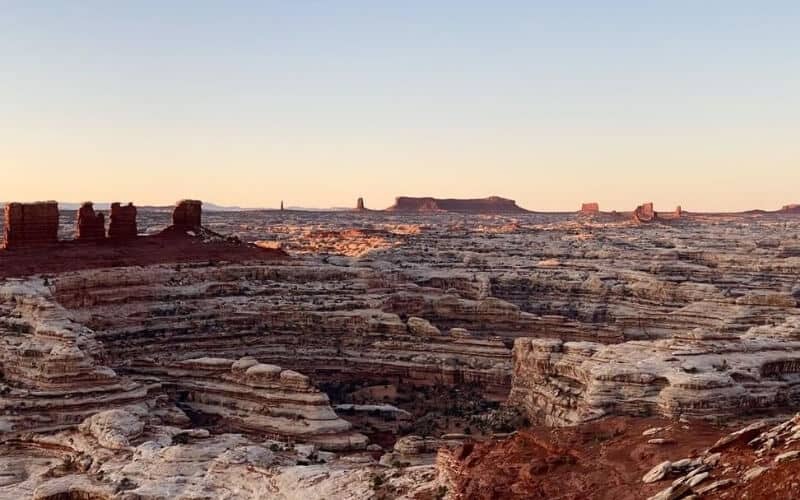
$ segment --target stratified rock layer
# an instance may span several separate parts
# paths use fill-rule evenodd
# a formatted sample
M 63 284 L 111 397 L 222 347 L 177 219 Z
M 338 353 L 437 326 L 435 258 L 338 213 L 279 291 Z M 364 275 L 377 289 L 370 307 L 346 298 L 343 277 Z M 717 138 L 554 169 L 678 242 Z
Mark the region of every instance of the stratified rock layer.
M 4 248 L 12 249 L 52 245 L 58 242 L 59 217 L 58 204 L 52 200 L 47 202 L 27 203 L 8 203 L 4 209 Z
M 6 438 L 24 431 L 39 432 L 76 426 L 85 418 L 102 409 L 152 403 L 147 386 L 119 376 L 101 362 L 103 355 L 102 346 L 96 342 L 91 331 L 84 326 L 74 322 L 64 308 L 52 301 L 49 290 L 40 279 L 26 282 L 11 282 L 0 286 L 0 394 L 0 438 Z
M 106 238 L 105 221 L 103 213 L 95 213 L 92 202 L 86 202 L 79 208 L 77 216 L 77 239 L 83 241 L 100 241 Z
M 166 365 L 153 365 L 141 360 L 129 367 L 128 371 L 146 379 L 151 377 L 162 383 L 184 409 L 192 414 L 202 415 L 204 419 L 217 423 L 222 429 L 269 435 L 278 438 L 292 438 L 298 441 L 312 443 L 329 450 L 344 450 L 363 449 L 367 443 L 366 437 L 353 431 L 351 425 L 338 417 L 331 407 L 328 396 L 313 386 L 307 376 L 272 365 L 260 363 L 255 358 L 242 358 L 236 361 L 230 359 L 205 357 L 176 362 Z
M 759 327 L 744 335 L 712 335 L 696 332 L 683 337 L 657 341 L 633 341 L 611 346 L 588 342 L 569 342 L 541 339 L 516 339 L 514 350 L 514 372 L 510 402 L 523 408 L 532 420 L 554 425 L 573 425 L 610 415 L 682 417 L 720 419 L 732 418 L 745 412 L 767 412 L 800 406 L 800 322 L 794 318 L 777 327 Z
M 122 240 L 135 238 L 138 234 L 137 223 L 137 209 L 131 202 L 127 205 L 123 206 L 119 203 L 112 203 L 110 213 L 110 220 L 108 232 L 108 237 L 113 240 Z

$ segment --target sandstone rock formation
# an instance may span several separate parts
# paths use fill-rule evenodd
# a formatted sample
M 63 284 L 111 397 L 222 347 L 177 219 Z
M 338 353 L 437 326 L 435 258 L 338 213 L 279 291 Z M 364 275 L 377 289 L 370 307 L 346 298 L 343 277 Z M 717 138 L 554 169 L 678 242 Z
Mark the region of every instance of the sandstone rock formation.
M 315 444 L 326 450 L 344 450 L 363 449 L 367 443 L 366 437 L 353 431 L 349 423 L 337 417 L 330 405 L 328 397 L 312 385 L 308 377 L 292 370 L 285 370 L 275 365 L 264 364 L 249 356 L 236 360 L 206 357 L 185 360 L 165 365 L 154 365 L 141 360 L 126 369 L 130 373 L 157 378 L 180 405 L 192 414 L 202 415 L 204 420 L 216 422 L 224 429 L 294 439 Z
M 4 213 L 4 248 L 11 249 L 52 245 L 58 242 L 59 217 L 58 204 L 52 200 L 47 202 L 27 203 L 10 203 L 5 206 Z
M 782 207 L 780 211 L 784 213 L 793 214 L 800 214 L 800 204 L 790 204 Z
M 358 211 L 362 211 L 366 210 L 364 202 L 364 199 L 361 197 L 360 196 L 357 200 L 356 209 Z
M 581 207 L 580 213 L 584 215 L 594 215 L 600 213 L 599 204 L 595 202 L 589 203 L 583 203 Z
M 652 222 L 657 218 L 657 214 L 654 210 L 653 203 L 649 202 L 641 205 L 636 208 L 633 213 L 634 220 L 638 222 Z
M 201 227 L 202 221 L 202 202 L 198 200 L 182 200 L 177 203 L 172 214 L 172 223 L 175 228 L 183 230 L 196 230 Z
M 81 241 L 100 241 L 106 238 L 105 221 L 103 213 L 95 213 L 92 202 L 85 202 L 78 211 L 77 216 L 77 239 Z
M 678 223 L 641 225 L 627 217 L 585 217 L 581 214 L 499 213 L 470 217 L 437 209 L 428 213 L 378 211 L 361 218 L 350 212 L 274 211 L 206 214 L 208 226 L 236 235 L 157 233 L 171 221 L 163 211 L 142 209 L 138 215 L 149 235 L 117 245 L 63 245 L 38 251 L 0 252 L 0 497 L 22 498 L 55 495 L 171 497 L 190 496 L 245 498 L 294 494 L 310 498 L 390 494 L 389 485 L 407 495 L 412 478 L 433 488 L 425 498 L 440 496 L 442 485 L 457 498 L 529 497 L 574 488 L 576 498 L 590 497 L 589 491 L 608 491 L 606 498 L 645 498 L 665 489 L 664 479 L 645 484 L 640 480 L 655 464 L 671 461 L 659 471 L 694 491 L 716 477 L 712 469 L 691 476 L 683 461 L 673 468 L 673 458 L 713 445 L 719 436 L 707 424 L 795 410 L 800 404 L 797 375 L 800 347 L 799 218 L 784 213 L 692 214 Z M 578 427 L 497 438 L 521 425 L 494 428 L 497 416 L 518 409 L 532 422 Z M 433 449 L 463 443 L 441 464 L 451 472 L 440 485 L 431 485 Z M 242 243 L 269 239 L 289 253 L 270 252 Z M 781 467 L 793 467 L 789 447 L 779 452 Z M 342 450 L 338 458 L 319 448 Z
M 718 419 L 735 417 L 743 412 L 775 411 L 800 405 L 800 395 L 796 391 L 797 384 L 791 375 L 800 364 L 800 324 L 794 319 L 774 329 L 758 328 L 744 335 L 714 335 L 698 331 L 681 338 L 658 341 L 633 341 L 607 347 L 596 343 L 537 339 L 516 339 L 514 353 L 514 373 L 510 402 L 524 408 L 531 420 L 554 425 L 571 425 L 589 421 L 608 415 L 685 417 Z
M 415 198 L 402 196 L 396 198 L 394 205 L 387 210 L 401 212 L 454 212 L 484 214 L 509 213 L 525 213 L 525 210 L 516 205 L 515 201 L 495 196 L 481 199 L 440 199 L 428 197 Z
M 108 232 L 108 237 L 113 240 L 122 240 L 134 238 L 138 235 L 137 222 L 137 208 L 131 203 L 123 207 L 120 203 L 113 203 L 111 206 L 109 227 Z
M 720 438 L 716 443 L 701 454 L 664 462 L 645 475 L 643 481 L 657 483 L 661 489 L 648 500 L 665 500 L 693 495 L 707 497 L 723 495 L 733 498 L 793 498 L 797 491 L 797 473 L 800 468 L 800 413 L 787 420 L 759 420 Z
M 10 282 L 0 286 L 0 381 L 0 437 L 5 438 L 24 432 L 40 432 L 72 427 L 101 409 L 154 403 L 147 386 L 122 377 L 99 361 L 103 358 L 102 347 L 94 338 L 90 330 L 72 320 L 66 310 L 52 300 L 50 292 L 42 280 L 31 280 L 26 282 Z

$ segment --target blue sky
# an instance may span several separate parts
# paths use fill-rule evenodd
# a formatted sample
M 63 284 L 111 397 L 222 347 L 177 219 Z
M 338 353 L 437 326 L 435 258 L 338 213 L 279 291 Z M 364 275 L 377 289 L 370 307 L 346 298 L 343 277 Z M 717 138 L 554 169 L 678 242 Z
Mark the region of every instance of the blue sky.
M 275 207 L 282 198 L 290 205 L 322 206 L 351 205 L 362 195 L 372 207 L 388 206 L 395 195 L 506 196 L 531 209 L 574 209 L 583 201 L 598 201 L 606 208 L 626 209 L 646 200 L 698 210 L 768 208 L 799 201 L 800 63 L 800 3 L 723 1 L 601 2 L 448 2 L 433 2 L 0 2 L 0 160 L 4 171 L 0 199 L 133 200 L 142 203 L 166 203 L 189 196 L 227 204 Z

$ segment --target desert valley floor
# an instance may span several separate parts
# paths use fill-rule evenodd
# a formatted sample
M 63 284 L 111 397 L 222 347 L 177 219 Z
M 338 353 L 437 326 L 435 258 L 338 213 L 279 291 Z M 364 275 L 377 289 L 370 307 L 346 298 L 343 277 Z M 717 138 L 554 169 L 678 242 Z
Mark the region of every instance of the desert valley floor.
M 0 498 L 52 500 L 167 499 L 558 498 L 562 499 L 797 498 L 800 492 L 800 386 L 800 216 L 780 213 L 696 214 L 645 222 L 624 214 L 507 214 L 261 211 L 204 212 L 202 231 L 168 232 L 169 212 L 139 209 L 139 237 L 123 242 L 62 242 L 54 247 L 0 251 Z M 61 211 L 62 241 L 72 237 L 76 212 Z

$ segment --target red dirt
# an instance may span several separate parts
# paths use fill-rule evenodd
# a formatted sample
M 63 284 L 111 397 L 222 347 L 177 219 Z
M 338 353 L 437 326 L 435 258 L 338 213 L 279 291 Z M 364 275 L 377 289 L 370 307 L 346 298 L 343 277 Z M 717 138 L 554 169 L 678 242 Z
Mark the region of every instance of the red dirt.
M 106 240 L 98 242 L 62 241 L 55 245 L 39 248 L 8 250 L 0 250 L 0 278 L 21 277 L 36 274 L 56 273 L 96 268 L 210 261 L 214 262 L 225 261 L 229 262 L 264 261 L 289 258 L 286 253 L 278 249 L 266 249 L 236 241 L 220 239 L 205 241 L 168 228 L 158 235 L 146 236 L 139 236 L 134 239 L 123 241 Z
M 727 432 L 700 421 L 687 424 L 690 428 L 685 430 L 680 423 L 657 418 L 642 418 L 615 417 L 577 427 L 569 428 L 536 428 L 520 432 L 506 440 L 465 445 L 452 452 L 456 464 L 450 477 L 452 482 L 450 490 L 459 499 L 601 499 L 616 500 L 649 498 L 670 483 L 643 484 L 641 478 L 655 465 L 663 461 L 698 456 Z M 642 437 L 642 432 L 648 428 L 671 426 L 672 430 L 661 432 L 656 436 Z M 648 440 L 656 437 L 674 440 L 672 444 L 647 444 Z
M 653 484 L 643 484 L 642 477 L 660 462 L 698 457 L 720 438 L 737 428 L 718 428 L 703 422 L 680 423 L 657 418 L 614 417 L 573 428 L 537 428 L 524 431 L 504 440 L 465 444 L 451 452 L 440 452 L 438 466 L 450 484 L 448 489 L 455 499 L 589 499 L 628 500 L 648 498 L 668 487 L 677 476 L 673 474 Z M 723 499 L 776 500 L 800 498 L 800 460 L 775 464 L 775 455 L 800 448 L 800 441 L 778 446 L 760 458 L 744 438 L 723 447 L 719 464 L 711 469 L 710 476 L 703 485 L 728 478 L 734 482 L 706 494 L 702 498 Z M 745 472 L 757 465 L 764 466 L 769 470 L 749 482 L 743 480 Z M 653 436 L 642 436 L 643 431 L 650 427 L 672 427 Z M 666 438 L 675 442 L 671 444 L 648 444 L 649 439 Z

